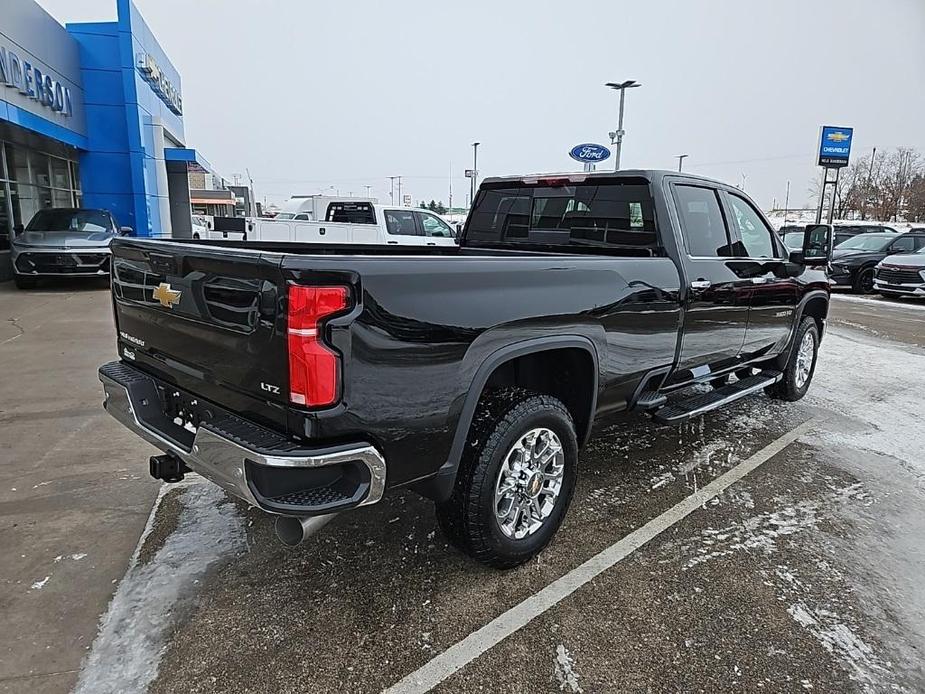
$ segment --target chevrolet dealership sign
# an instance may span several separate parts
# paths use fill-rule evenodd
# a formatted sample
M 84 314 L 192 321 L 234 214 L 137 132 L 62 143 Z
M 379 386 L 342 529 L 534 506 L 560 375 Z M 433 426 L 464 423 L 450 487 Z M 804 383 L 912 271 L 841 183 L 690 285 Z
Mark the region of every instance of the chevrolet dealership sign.
M 178 115 L 182 115 L 182 97 L 179 91 L 167 77 L 150 54 L 139 52 L 136 57 L 136 65 L 143 78 L 148 82 L 152 89 L 156 93 L 172 112 Z
M 822 126 L 820 133 L 820 138 L 818 152 L 818 165 L 830 168 L 846 167 L 849 162 L 851 146 L 853 135 L 853 128 L 847 127 Z
M 21 94 L 64 116 L 71 116 L 73 112 L 70 89 L 62 84 L 56 77 L 45 73 L 25 59 L 21 59 L 17 53 L 0 45 L 0 81 L 9 88 L 15 89 Z

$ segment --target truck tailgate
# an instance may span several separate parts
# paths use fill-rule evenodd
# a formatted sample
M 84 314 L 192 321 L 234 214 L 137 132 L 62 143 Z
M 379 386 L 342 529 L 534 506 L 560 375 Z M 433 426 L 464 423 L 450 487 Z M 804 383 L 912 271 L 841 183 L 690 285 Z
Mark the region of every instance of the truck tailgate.
M 112 288 L 120 357 L 187 392 L 222 405 L 256 421 L 286 430 L 288 369 L 285 318 L 281 310 L 285 297 L 285 283 L 279 270 L 281 254 L 151 240 L 118 239 L 112 243 Z

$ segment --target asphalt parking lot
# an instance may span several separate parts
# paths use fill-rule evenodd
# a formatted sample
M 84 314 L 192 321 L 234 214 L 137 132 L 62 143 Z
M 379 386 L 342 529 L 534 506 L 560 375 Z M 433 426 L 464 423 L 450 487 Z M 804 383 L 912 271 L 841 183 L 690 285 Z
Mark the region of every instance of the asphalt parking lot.
M 5 284 L 0 287 L 0 451 L 1 605 L 7 627 L 0 637 L 0 692 L 338 692 L 411 691 L 560 692 L 865 692 L 925 690 L 925 580 L 925 462 L 921 397 L 925 389 L 925 304 L 837 296 L 810 396 L 793 405 L 758 397 L 681 426 L 661 427 L 631 416 L 598 433 L 582 456 L 579 483 L 565 526 L 537 561 L 507 573 L 484 569 L 451 549 L 437 530 L 431 505 L 408 492 L 336 519 L 305 545 L 291 550 L 276 543 L 269 520 L 238 505 L 193 476 L 177 487 L 160 487 L 146 475 L 147 447 L 102 413 L 95 367 L 115 354 L 109 299 L 103 289 L 67 285 L 22 293 Z

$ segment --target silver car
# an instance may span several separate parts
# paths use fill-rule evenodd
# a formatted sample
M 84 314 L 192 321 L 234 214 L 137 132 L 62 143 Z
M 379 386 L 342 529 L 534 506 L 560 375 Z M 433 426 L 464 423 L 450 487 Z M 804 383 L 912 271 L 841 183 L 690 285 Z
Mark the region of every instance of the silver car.
M 15 284 L 20 288 L 31 288 L 41 277 L 108 276 L 110 264 L 110 242 L 115 236 L 130 234 L 132 230 L 128 227 L 119 228 L 107 210 L 76 208 L 49 208 L 38 211 L 26 227 L 18 229 L 11 241 L 12 260 Z

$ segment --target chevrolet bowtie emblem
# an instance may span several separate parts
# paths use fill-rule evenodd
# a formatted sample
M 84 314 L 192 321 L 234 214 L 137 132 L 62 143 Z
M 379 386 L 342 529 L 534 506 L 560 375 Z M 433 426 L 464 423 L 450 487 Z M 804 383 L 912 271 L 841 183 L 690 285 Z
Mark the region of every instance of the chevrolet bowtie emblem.
M 173 290 L 169 283 L 160 283 L 157 288 L 153 291 L 153 298 L 166 308 L 171 308 L 180 301 L 181 291 Z

